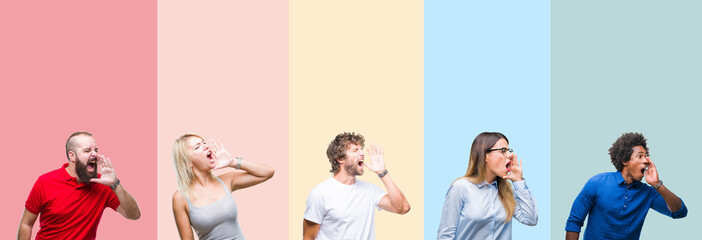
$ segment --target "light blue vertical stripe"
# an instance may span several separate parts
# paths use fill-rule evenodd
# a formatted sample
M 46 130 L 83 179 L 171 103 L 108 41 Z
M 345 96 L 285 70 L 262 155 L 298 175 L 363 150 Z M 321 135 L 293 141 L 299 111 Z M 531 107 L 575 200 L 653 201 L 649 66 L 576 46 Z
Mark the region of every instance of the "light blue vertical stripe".
M 539 207 L 539 224 L 533 228 L 513 221 L 513 239 L 548 239 L 550 231 L 550 36 L 550 1 L 425 1 L 425 96 L 425 143 L 424 178 L 425 208 L 424 239 L 435 239 L 446 191 L 454 179 L 464 174 L 467 167 L 470 144 L 477 134 L 484 131 L 500 131 L 510 139 L 510 145 L 524 162 L 524 175 Z

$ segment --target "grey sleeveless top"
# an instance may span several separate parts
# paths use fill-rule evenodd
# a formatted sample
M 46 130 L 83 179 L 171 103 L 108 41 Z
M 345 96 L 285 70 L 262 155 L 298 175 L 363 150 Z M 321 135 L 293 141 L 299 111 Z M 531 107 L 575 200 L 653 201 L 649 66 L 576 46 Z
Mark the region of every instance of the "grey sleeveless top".
M 241 240 L 245 239 L 243 235 L 237 220 L 238 210 L 234 200 L 223 181 L 217 177 L 217 179 L 222 185 L 226 194 L 224 197 L 211 204 L 199 207 L 193 206 L 188 198 L 186 198 L 189 208 L 189 214 L 191 225 L 195 230 L 200 240 L 229 240 L 234 239 Z

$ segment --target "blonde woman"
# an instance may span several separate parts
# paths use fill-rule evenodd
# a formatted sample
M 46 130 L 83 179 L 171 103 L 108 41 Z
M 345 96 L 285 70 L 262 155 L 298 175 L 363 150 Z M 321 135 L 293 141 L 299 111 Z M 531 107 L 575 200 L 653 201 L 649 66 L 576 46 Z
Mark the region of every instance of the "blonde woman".
M 192 228 L 201 240 L 212 239 L 245 239 L 237 220 L 238 210 L 231 192 L 256 185 L 270 179 L 275 172 L 271 167 L 245 160 L 240 157 L 233 157 L 226 149 L 220 141 L 206 141 L 201 137 L 195 134 L 185 134 L 176 140 L 173 146 L 173 159 L 177 174 L 179 190 L 173 194 L 173 210 L 176 223 L 181 239 L 194 239 Z M 212 171 L 223 168 L 234 168 L 241 171 L 229 172 L 215 177 Z
M 511 239 L 511 219 L 513 218 L 526 225 L 533 226 L 537 224 L 538 218 L 536 204 L 522 177 L 521 162 L 509 147 L 509 142 L 503 134 L 495 132 L 483 132 L 477 136 L 473 142 L 471 149 L 468 169 L 465 175 L 454 181 L 447 193 L 442 213 L 437 239 L 495 239 L 506 240 Z

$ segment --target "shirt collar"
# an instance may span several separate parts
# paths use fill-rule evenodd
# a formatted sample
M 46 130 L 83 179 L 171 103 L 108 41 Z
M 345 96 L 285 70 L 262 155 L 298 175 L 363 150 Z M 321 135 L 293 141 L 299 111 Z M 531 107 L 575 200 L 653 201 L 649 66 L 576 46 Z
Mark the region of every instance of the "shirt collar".
M 497 182 L 496 180 L 491 183 L 487 183 L 486 181 L 480 182 L 482 183 L 477 184 L 478 188 L 482 188 L 488 185 L 493 185 L 491 186 L 497 187 Z
M 68 172 L 67 168 L 69 164 L 65 162 L 61 168 L 61 170 L 60 179 L 64 181 L 69 182 L 73 185 L 77 187 L 77 188 L 89 186 L 87 184 L 78 182 L 76 177 L 72 177 Z
M 617 183 L 621 185 L 622 184 L 626 185 L 626 182 L 622 175 L 622 172 L 621 171 L 617 171 L 616 174 L 615 179 Z
M 62 171 L 59 172 L 61 172 L 60 177 L 60 179 L 65 181 L 74 180 L 74 181 L 77 180 L 75 177 L 70 176 L 70 175 L 68 172 L 67 168 L 69 164 L 65 162 L 61 168 Z
M 625 180 L 622 175 L 622 172 L 620 171 L 615 172 L 617 173 L 615 177 L 616 180 L 619 185 L 627 185 L 626 181 Z M 637 187 L 641 185 L 643 183 L 640 181 L 635 181 L 637 182 L 633 182 L 630 187 Z

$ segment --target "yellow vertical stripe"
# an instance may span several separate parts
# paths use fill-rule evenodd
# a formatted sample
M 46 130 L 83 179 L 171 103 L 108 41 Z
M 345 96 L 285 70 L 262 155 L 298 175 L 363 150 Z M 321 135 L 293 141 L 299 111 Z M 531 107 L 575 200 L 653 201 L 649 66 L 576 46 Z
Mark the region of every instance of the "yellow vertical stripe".
M 406 215 L 398 215 L 382 211 L 376 213 L 376 238 L 381 239 L 415 239 L 423 236 L 423 1 L 290 1 L 290 61 L 289 146 L 290 162 L 289 215 L 290 239 L 300 239 L 302 234 L 302 224 L 306 198 L 310 190 L 330 176 L 330 167 L 325 152 L 328 144 L 339 132 L 350 131 L 359 132 L 366 137 L 366 143 L 376 143 L 384 146 L 386 166 L 392 178 L 409 200 L 412 210 Z M 376 175 L 367 170 L 361 179 L 384 187 Z

